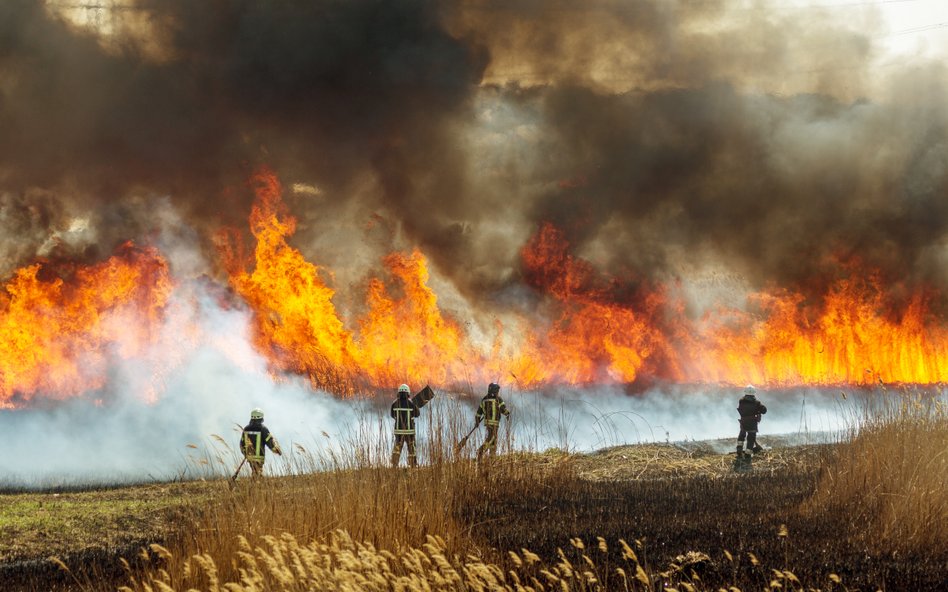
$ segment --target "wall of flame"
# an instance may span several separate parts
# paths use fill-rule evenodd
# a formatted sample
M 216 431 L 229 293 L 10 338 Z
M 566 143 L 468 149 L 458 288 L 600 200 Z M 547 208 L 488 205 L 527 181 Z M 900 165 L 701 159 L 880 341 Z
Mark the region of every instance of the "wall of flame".
M 237 232 L 222 232 L 217 243 L 233 298 L 250 312 L 252 345 L 267 359 L 272 375 L 305 375 L 314 387 L 347 396 L 401 384 L 466 385 L 477 391 L 490 380 L 524 389 L 553 385 L 623 384 L 652 381 L 783 386 L 888 383 L 938 384 L 948 382 L 948 331 L 929 308 L 934 294 L 922 290 L 908 295 L 901 307 L 893 308 L 881 274 L 851 263 L 816 302 L 786 288 L 750 294 L 747 307 L 719 305 L 695 319 L 686 314 L 673 286 L 606 276 L 575 254 L 556 226 L 544 223 L 521 249 L 522 276 L 535 295 L 533 310 L 510 311 L 492 327 L 493 339 L 479 341 L 461 320 L 444 313 L 430 284 L 429 260 L 419 250 L 390 253 L 381 263 L 380 273 L 368 279 L 359 316 L 337 307 L 331 272 L 308 260 L 288 242 L 297 226 L 282 199 L 283 190 L 274 173 L 264 169 L 252 178 L 257 199 L 248 222 L 255 244 L 245 249 Z M 163 360 L 147 368 L 167 370 L 199 336 L 188 334 L 188 316 L 196 313 L 172 304 L 178 285 L 160 251 L 125 243 L 104 262 L 64 269 L 45 261 L 22 267 L 6 282 L 0 300 L 0 406 L 29 406 L 40 400 L 68 398 L 96 390 L 107 382 L 111 360 L 148 358 L 163 350 Z M 169 342 L 163 327 L 176 323 L 178 343 Z M 144 399 L 160 396 L 160 381 L 153 381 L 154 391 L 141 393 Z

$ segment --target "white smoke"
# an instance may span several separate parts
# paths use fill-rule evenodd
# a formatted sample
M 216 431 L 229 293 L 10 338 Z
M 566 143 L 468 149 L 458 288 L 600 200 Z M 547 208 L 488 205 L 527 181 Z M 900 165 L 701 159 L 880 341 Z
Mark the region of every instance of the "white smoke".
M 539 450 L 555 447 L 580 452 L 627 444 L 726 439 L 736 442 L 738 427 L 737 403 L 743 388 L 690 385 L 666 385 L 635 395 L 626 394 L 622 387 L 566 388 L 549 389 L 543 393 L 513 393 L 507 398 L 508 404 L 516 414 L 512 423 L 516 446 Z M 780 442 L 813 443 L 831 438 L 853 425 L 860 395 L 843 398 L 838 390 L 798 388 L 769 393 L 765 390 L 758 390 L 758 397 L 769 409 L 760 424 L 759 438 L 766 447 L 768 435 L 780 435 Z
M 219 475 L 233 469 L 238 431 L 248 422 L 251 408 L 264 408 L 266 421 L 286 449 L 298 442 L 312 442 L 322 432 L 337 433 L 340 427 L 355 422 L 360 405 L 343 402 L 327 394 L 313 391 L 303 379 L 274 380 L 267 372 L 265 361 L 253 350 L 248 337 L 247 312 L 221 309 L 204 295 L 200 307 L 200 345 L 181 342 L 185 356 L 165 377 L 154 402 L 149 402 L 140 394 L 152 387 L 155 360 L 165 360 L 175 352 L 165 352 L 144 360 L 115 360 L 107 388 L 46 408 L 0 412 L 0 428 L 10 439 L 0 463 L 0 486 L 23 487 L 46 487 L 178 479 L 203 473 Z M 202 465 L 209 460 L 207 450 L 222 447 L 212 435 L 217 435 L 230 445 L 223 466 Z
M 266 422 L 286 453 L 282 458 L 269 455 L 266 469 L 270 474 L 313 470 L 354 459 L 376 463 L 386 463 L 392 436 L 387 400 L 342 400 L 313 389 L 304 377 L 271 376 L 265 359 L 254 349 L 249 333 L 250 311 L 221 301 L 212 282 L 179 281 L 153 349 L 144 355 L 129 359 L 114 355 L 105 388 L 65 401 L 29 409 L 0 411 L 0 431 L 6 435 L 5 453 L 0 456 L 0 487 L 38 488 L 154 481 L 228 475 L 237 467 L 237 435 L 254 407 L 264 408 Z M 513 449 L 530 450 L 557 448 L 583 452 L 623 444 L 735 438 L 738 430 L 736 408 L 740 388 L 673 386 L 656 387 L 642 394 L 628 395 L 621 387 L 551 388 L 542 391 L 511 392 L 505 384 L 502 393 L 512 413 L 506 429 Z M 761 425 L 760 439 L 766 447 L 769 434 L 798 434 L 797 442 L 812 442 L 852 425 L 854 398 L 844 399 L 838 390 L 794 389 L 758 394 L 769 410 Z M 436 438 L 453 439 L 473 425 L 478 397 L 456 395 L 433 386 L 438 394 L 419 419 L 418 460 L 429 462 Z M 159 242 L 174 271 L 190 273 L 205 266 L 197 257 L 197 240 L 173 215 L 164 226 L 179 229 Z M 459 433 L 436 434 L 434 426 L 452 425 Z M 135 319 L 120 320 L 125 331 L 137 330 Z M 312 462 L 313 456 L 333 461 L 322 465 Z
M 265 361 L 254 352 L 247 337 L 246 313 L 211 308 L 206 316 L 207 327 L 234 347 L 229 353 L 212 345 L 199 346 L 168 378 L 165 392 L 151 405 L 134 395 L 134 365 L 118 365 L 111 384 L 111 400 L 86 396 L 49 409 L 0 412 L 0 429 L 10 436 L 7 454 L 0 458 L 1 486 L 34 488 L 167 480 L 229 474 L 237 464 L 237 432 L 248 420 L 249 410 L 258 406 L 265 410 L 265 421 L 284 448 L 285 457 L 268 456 L 267 472 L 292 472 L 307 464 L 306 455 L 347 457 L 354 445 L 367 445 L 365 461 L 386 463 L 391 434 L 388 401 L 344 400 L 313 390 L 302 378 L 274 380 L 266 371 Z M 735 438 L 738 431 L 736 405 L 740 389 L 671 386 L 629 396 L 620 387 L 584 389 L 558 388 L 540 392 L 513 392 L 504 395 L 510 411 L 511 446 L 516 449 L 541 451 L 552 448 L 581 452 L 625 444 Z M 852 397 L 843 400 L 838 391 L 800 389 L 758 394 L 769 409 L 760 426 L 760 441 L 767 447 L 769 435 L 796 435 L 795 443 L 819 442 L 851 426 L 856 414 Z M 468 413 L 473 428 L 476 399 L 456 399 L 450 393 L 440 392 L 419 418 L 418 455 L 422 464 L 430 459 L 431 422 L 437 414 Z M 475 434 L 473 444 L 478 445 L 483 434 Z M 221 444 L 213 435 L 221 436 L 228 446 Z

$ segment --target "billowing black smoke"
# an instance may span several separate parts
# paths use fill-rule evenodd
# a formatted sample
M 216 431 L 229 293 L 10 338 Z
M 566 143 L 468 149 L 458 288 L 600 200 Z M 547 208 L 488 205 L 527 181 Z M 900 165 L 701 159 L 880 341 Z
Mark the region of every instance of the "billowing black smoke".
M 297 0 L 127 0 L 117 15 L 135 15 L 138 26 L 108 37 L 68 20 L 52 1 L 6 0 L 0 6 L 0 200 L 4 275 L 33 256 L 61 249 L 75 256 L 101 257 L 122 240 L 146 240 L 153 228 L 149 200 L 168 195 L 184 220 L 206 238 L 221 225 L 245 227 L 251 196 L 244 183 L 250 171 L 266 162 L 288 183 L 306 184 L 289 202 L 302 224 L 294 241 L 313 259 L 334 268 L 375 265 L 381 252 L 418 245 L 470 300 L 483 301 L 519 285 L 519 249 L 543 221 L 556 223 L 577 251 L 611 273 L 673 279 L 708 265 L 725 266 L 756 287 L 772 282 L 808 290 L 814 277 L 831 276 L 857 257 L 896 284 L 934 283 L 944 293 L 948 217 L 948 115 L 945 68 L 935 64 L 878 66 L 881 26 L 869 6 L 846 11 L 788 10 L 779 3 L 644 2 Z M 49 242 L 80 218 L 90 231 Z
M 147 56 L 133 39 L 113 39 L 107 47 L 99 36 L 65 21 L 42 0 L 11 0 L 0 5 L 0 177 L 5 211 L 22 212 L 23 195 L 34 188 L 50 188 L 59 200 L 33 204 L 51 221 L 62 208 L 94 218 L 93 225 L 109 235 L 101 243 L 135 238 L 148 230 L 142 216 L 127 210 L 138 205 L 133 196 L 170 195 L 196 224 L 221 223 L 245 226 L 251 194 L 243 187 L 251 169 L 266 162 L 288 177 L 315 180 L 331 198 L 319 214 L 332 216 L 335 202 L 348 200 L 348 189 L 366 175 L 374 176 L 381 190 L 380 203 L 407 205 L 423 178 L 431 178 L 440 192 L 455 193 L 461 153 L 454 147 L 444 122 L 462 110 L 481 77 L 486 56 L 476 43 L 464 43 L 444 31 L 433 2 L 339 1 L 313 2 L 142 0 L 133 4 L 151 17 L 148 33 L 165 43 L 161 56 Z

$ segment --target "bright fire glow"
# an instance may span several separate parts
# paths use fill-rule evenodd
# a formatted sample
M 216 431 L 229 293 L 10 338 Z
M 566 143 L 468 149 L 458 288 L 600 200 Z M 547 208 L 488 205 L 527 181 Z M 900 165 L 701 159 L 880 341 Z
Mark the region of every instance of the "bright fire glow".
M 67 279 L 56 277 L 42 280 L 44 265 L 38 263 L 19 269 L 0 293 L 0 407 L 12 406 L 19 401 L 28 401 L 38 394 L 48 397 L 63 398 L 101 387 L 105 383 L 109 357 L 133 358 L 142 355 L 155 338 L 172 286 L 166 262 L 156 250 L 137 248 L 127 242 L 112 257 L 99 264 L 79 268 Z
M 282 188 L 274 174 L 264 170 L 252 178 L 257 198 L 249 220 L 255 248 L 246 256 L 232 230 L 219 244 L 231 286 L 252 312 L 252 341 L 276 377 L 285 373 L 305 376 L 316 386 L 345 396 L 399 384 L 451 386 L 482 385 L 492 380 L 525 389 L 554 384 L 632 383 L 640 380 L 773 386 L 893 383 L 940 384 L 948 382 L 948 328 L 930 307 L 939 295 L 921 289 L 902 298 L 901 306 L 893 304 L 883 277 L 858 263 L 839 264 L 839 275 L 820 296 L 809 300 L 801 293 L 776 288 L 749 295 L 747 309 L 720 306 L 698 319 L 688 318 L 673 288 L 636 278 L 612 278 L 574 254 L 563 234 L 551 224 L 542 225 L 520 251 L 522 279 L 532 291 L 530 302 L 494 322 L 493 337 L 479 343 L 464 323 L 444 313 L 431 286 L 427 259 L 419 250 L 385 256 L 376 275 L 368 280 L 360 317 L 349 317 L 335 306 L 330 272 L 307 260 L 286 241 L 295 231 L 295 221 L 282 202 Z M 153 377 L 140 380 L 138 395 L 147 400 L 160 396 L 162 375 L 189 354 L 183 343 L 198 342 L 196 310 L 179 310 L 188 297 L 172 299 L 173 291 L 186 292 L 186 286 L 173 283 L 166 260 L 153 248 L 139 248 L 128 243 L 101 264 L 67 267 L 38 263 L 18 269 L 0 296 L 0 407 L 23 406 L 35 398 L 65 398 L 104 387 L 112 359 L 142 359 Z
M 926 294 L 915 294 L 897 317 L 887 311 L 881 278 L 855 268 L 829 288 L 821 302 L 809 306 L 801 294 L 780 290 L 751 295 L 752 312 L 722 308 L 703 319 L 689 320 L 663 287 L 641 282 L 635 291 L 622 287 L 629 284 L 598 273 L 588 262 L 572 255 L 564 236 L 552 225 L 543 225 L 521 250 L 523 277 L 537 296 L 537 312 L 517 320 L 509 333 L 499 322 L 495 342 L 477 345 L 459 322 L 442 314 L 430 286 L 427 262 L 421 252 L 392 253 L 382 263 L 400 296 L 394 297 L 381 277 L 370 280 L 365 298 L 367 314 L 348 325 L 332 303 L 333 291 L 321 278 L 319 269 L 286 243 L 296 226 L 282 204 L 280 183 L 269 171 L 255 176 L 258 199 L 250 223 L 257 242 L 251 271 L 244 271 L 232 244 L 226 251 L 233 286 L 256 313 L 256 343 L 275 368 L 309 376 L 315 386 L 347 394 L 364 387 L 389 387 L 398 383 L 469 384 L 513 379 L 522 388 L 551 384 L 629 383 L 643 377 L 676 382 L 779 385 L 867 384 L 878 381 L 926 384 L 948 382 L 948 330 L 931 315 Z
M 731 322 L 713 322 L 693 352 L 694 372 L 687 378 L 696 382 L 753 382 L 769 384 L 865 384 L 878 381 L 923 384 L 948 382 L 948 330 L 932 318 L 925 293 L 914 293 L 897 319 L 883 313 L 886 308 L 881 278 L 873 274 L 859 275 L 855 268 L 850 277 L 838 280 L 826 293 L 820 310 L 816 312 L 805 306 L 802 294 L 780 291 L 754 295 L 752 299 L 761 313 L 757 317 L 733 311 L 721 311 L 720 317 Z

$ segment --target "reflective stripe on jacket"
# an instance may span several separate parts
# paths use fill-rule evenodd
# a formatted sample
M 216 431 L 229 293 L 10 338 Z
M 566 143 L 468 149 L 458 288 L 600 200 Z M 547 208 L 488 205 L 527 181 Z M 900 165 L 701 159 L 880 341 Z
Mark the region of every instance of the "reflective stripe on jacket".
M 264 461 L 265 458 L 266 448 L 274 449 L 276 445 L 275 440 L 267 427 L 263 425 L 262 421 L 251 421 L 243 430 L 241 438 L 241 451 L 248 460 L 253 461 Z
M 482 399 L 476 415 L 477 420 L 483 418 L 486 426 L 499 426 L 501 415 L 509 416 L 509 412 L 503 400 L 499 396 L 493 397 L 487 396 Z
M 420 413 L 416 405 L 410 400 L 406 398 L 404 399 L 399 398 L 392 404 L 391 411 L 391 415 L 395 422 L 394 435 L 415 435 L 415 420 Z
M 757 424 L 762 419 L 761 416 L 767 412 L 767 408 L 761 402 L 751 395 L 746 395 L 739 400 L 737 409 L 740 416 L 740 424 L 743 429 L 752 430 L 756 430 Z

